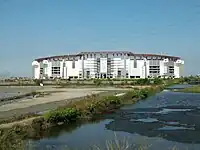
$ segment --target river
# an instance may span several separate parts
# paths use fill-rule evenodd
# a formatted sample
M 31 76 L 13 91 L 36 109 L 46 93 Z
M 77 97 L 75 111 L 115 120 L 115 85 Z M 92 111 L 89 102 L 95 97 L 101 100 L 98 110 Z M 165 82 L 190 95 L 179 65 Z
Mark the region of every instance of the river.
M 72 149 L 83 150 L 87 150 L 92 147 L 97 146 L 104 150 L 107 142 L 119 141 L 119 142 L 125 141 L 127 142 L 131 150 L 139 147 L 146 148 L 150 150 L 166 150 L 175 148 L 182 150 L 188 149 L 195 150 L 200 149 L 200 94 L 172 92 L 165 90 L 164 91 L 146 99 L 138 102 L 137 104 L 124 106 L 119 110 L 112 114 L 106 114 L 100 121 L 79 125 L 78 124 L 70 126 L 63 125 L 58 127 L 53 128 L 48 132 L 48 136 L 38 140 L 30 140 L 29 144 L 30 144 L 38 150 L 41 149 L 47 149 L 47 147 L 51 147 L 53 149 L 61 149 L 65 147 Z M 170 88 L 182 88 L 184 87 L 179 85 Z M 125 146 L 125 142 L 121 143 Z

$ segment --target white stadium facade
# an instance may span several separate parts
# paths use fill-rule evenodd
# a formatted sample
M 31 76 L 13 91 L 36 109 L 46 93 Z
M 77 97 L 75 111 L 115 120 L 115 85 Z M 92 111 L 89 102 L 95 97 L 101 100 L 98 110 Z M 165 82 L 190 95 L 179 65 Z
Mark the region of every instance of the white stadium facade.
M 123 51 L 100 51 L 98 52 L 83 52 L 73 55 L 69 55 L 55 56 L 35 59 L 32 63 L 33 71 L 33 77 L 36 79 L 45 79 L 60 78 L 65 79 L 74 78 L 78 79 L 95 78 L 138 78 L 169 77 L 179 78 L 183 75 L 183 71 L 184 61 L 180 57 L 152 54 L 136 54 L 131 52 Z

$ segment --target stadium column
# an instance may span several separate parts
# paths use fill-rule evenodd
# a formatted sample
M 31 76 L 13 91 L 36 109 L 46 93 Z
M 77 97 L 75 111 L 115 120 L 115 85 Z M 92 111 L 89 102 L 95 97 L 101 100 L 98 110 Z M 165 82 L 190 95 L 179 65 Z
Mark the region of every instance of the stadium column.
M 84 56 L 81 57 L 82 63 L 82 78 L 85 78 L 85 74 L 84 65 L 84 59 L 85 61 Z
M 144 70 L 145 78 L 147 78 L 147 60 L 148 59 L 144 58 Z
M 126 78 L 126 56 L 124 56 L 124 65 L 123 74 L 123 78 Z
M 63 78 L 64 76 L 63 77 L 64 69 L 63 71 L 64 65 L 64 61 L 60 61 L 60 77 Z

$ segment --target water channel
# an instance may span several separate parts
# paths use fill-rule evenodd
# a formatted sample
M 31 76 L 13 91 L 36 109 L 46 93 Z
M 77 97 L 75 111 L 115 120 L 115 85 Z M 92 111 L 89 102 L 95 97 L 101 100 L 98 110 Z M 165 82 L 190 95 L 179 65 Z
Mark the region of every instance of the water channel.
M 106 142 L 116 140 L 120 141 L 124 140 L 130 144 L 130 150 L 141 146 L 146 147 L 151 150 L 167 150 L 175 147 L 181 150 L 189 149 L 194 150 L 200 149 L 200 94 L 172 92 L 168 90 L 165 90 L 160 93 L 139 102 L 137 104 L 124 106 L 124 107 L 112 114 L 106 114 L 100 121 L 79 125 L 77 124 L 69 127 L 65 125 L 53 128 L 50 130 L 48 136 L 38 140 L 31 140 L 30 142 L 36 149 L 44 149 L 48 147 L 52 147 L 52 149 L 60 149 L 67 147 L 71 149 L 84 150 L 88 150 L 95 145 L 100 147 L 105 150 Z M 178 85 L 170 88 L 182 88 L 186 85 Z

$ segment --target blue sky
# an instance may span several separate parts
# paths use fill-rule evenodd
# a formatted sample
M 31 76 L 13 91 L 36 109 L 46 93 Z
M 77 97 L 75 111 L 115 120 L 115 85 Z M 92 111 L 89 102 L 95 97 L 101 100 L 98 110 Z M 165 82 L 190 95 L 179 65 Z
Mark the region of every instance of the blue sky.
M 200 0 L 110 0 L 0 0 L 0 74 L 8 72 L 12 75 L 31 76 L 31 63 L 33 59 L 44 56 L 57 55 L 80 52 L 80 51 L 105 50 L 128 50 L 139 53 L 159 53 L 180 56 L 185 60 L 185 74 L 195 74 L 200 73 L 200 20 Z

